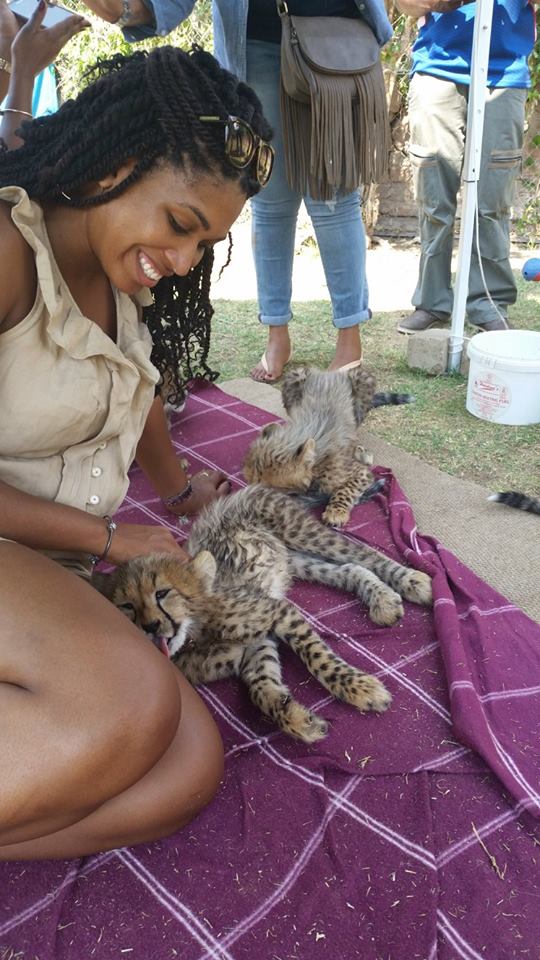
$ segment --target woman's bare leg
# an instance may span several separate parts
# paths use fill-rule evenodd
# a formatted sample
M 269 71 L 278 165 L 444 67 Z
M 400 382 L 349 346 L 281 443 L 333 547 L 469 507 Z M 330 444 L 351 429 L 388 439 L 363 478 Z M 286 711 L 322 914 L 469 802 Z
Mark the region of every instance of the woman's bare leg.
M 105 803 L 82 820 L 51 835 L 15 844 L 0 847 L 0 860 L 72 858 L 127 845 L 145 842 L 168 836 L 188 823 L 213 799 L 222 777 L 223 769 L 223 751 L 220 737 L 213 720 L 199 696 L 175 668 L 170 665 L 176 676 L 182 698 L 182 718 L 175 737 L 165 754 L 145 776 L 131 787 Z
M 0 607 L 3 616 L 0 637 L 0 767 L 3 776 L 0 797 L 0 859 L 75 856 L 162 835 L 191 818 L 215 790 L 221 769 L 221 751 L 215 727 L 200 700 L 166 660 L 131 623 L 90 586 L 37 553 L 15 544 L 0 542 Z M 174 804 L 173 789 L 178 791 L 183 768 L 172 745 L 180 747 L 188 788 Z M 143 789 L 143 794 L 129 794 L 134 785 Z M 79 834 L 70 832 L 80 823 L 86 824 Z M 195 749 L 197 764 L 187 754 Z M 92 816 L 100 814 L 94 830 Z
M 268 339 L 264 354 L 268 368 L 267 371 L 260 360 L 250 373 L 251 378 L 259 382 L 272 383 L 280 378 L 291 354 L 291 344 L 289 334 L 288 325 L 269 325 L 268 330 Z
M 329 366 L 329 370 L 335 370 L 341 367 L 356 361 L 360 361 L 362 357 L 362 347 L 360 331 L 360 326 L 357 324 L 351 327 L 343 328 L 338 330 L 334 357 Z

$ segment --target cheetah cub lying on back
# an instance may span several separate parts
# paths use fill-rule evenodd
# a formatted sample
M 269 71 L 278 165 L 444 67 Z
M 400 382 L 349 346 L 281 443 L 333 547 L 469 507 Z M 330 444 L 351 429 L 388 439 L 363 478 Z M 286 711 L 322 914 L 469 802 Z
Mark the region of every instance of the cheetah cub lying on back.
M 330 499 L 321 519 L 329 525 L 341 526 L 349 520 L 351 510 L 359 497 L 375 480 L 369 467 L 373 459 L 363 448 L 358 428 L 372 407 L 412 402 L 409 394 L 375 393 L 375 377 L 363 370 L 325 372 L 300 366 L 286 374 L 283 381 L 282 399 L 289 419 L 284 423 L 269 423 L 250 447 L 242 469 L 248 482 L 265 484 L 283 489 L 306 491 L 311 488 L 328 495 Z
M 431 581 L 427 575 L 400 565 L 363 544 L 350 542 L 312 518 L 298 503 L 272 488 L 253 486 L 211 504 L 195 523 L 186 548 L 195 559 L 182 565 L 170 554 L 136 558 L 95 584 L 141 628 L 162 643 L 187 678 L 195 685 L 236 675 L 245 682 L 252 701 L 286 733 L 310 743 L 327 735 L 326 721 L 294 700 L 282 679 L 277 642 L 286 642 L 323 686 L 337 698 L 362 710 L 385 711 L 392 698 L 379 679 L 357 670 L 335 654 L 284 596 L 293 577 L 329 584 L 356 593 L 369 607 L 370 617 L 377 623 L 391 625 L 403 614 L 401 597 L 429 606 L 431 599 Z

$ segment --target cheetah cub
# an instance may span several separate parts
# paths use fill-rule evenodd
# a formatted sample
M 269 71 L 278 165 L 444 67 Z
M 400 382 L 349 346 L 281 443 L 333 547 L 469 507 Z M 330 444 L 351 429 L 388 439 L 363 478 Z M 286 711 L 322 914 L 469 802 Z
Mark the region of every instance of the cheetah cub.
M 103 593 L 166 650 L 188 679 L 195 685 L 236 675 L 245 683 L 252 701 L 286 733 L 309 743 L 326 736 L 326 721 L 294 699 L 282 678 L 278 644 L 282 640 L 299 656 L 311 673 L 335 697 L 361 710 L 385 711 L 392 697 L 378 679 L 355 668 L 336 655 L 284 596 L 293 577 L 325 583 L 354 592 L 368 604 L 373 621 L 392 625 L 403 613 L 400 594 L 423 605 L 431 602 L 431 581 L 425 574 L 403 567 L 363 544 L 350 542 L 320 524 L 289 497 L 268 487 L 252 486 L 211 504 L 195 522 L 187 547 L 194 560 L 182 565 L 170 554 L 137 558 L 118 568 L 100 585 Z
M 284 423 L 271 423 L 265 426 L 248 451 L 243 468 L 244 474 L 249 483 L 261 483 L 282 489 L 306 491 L 311 488 L 328 495 L 330 500 L 321 518 L 326 524 L 339 527 L 347 523 L 353 506 L 374 480 L 370 467 L 373 458 L 363 449 L 358 429 L 368 412 L 375 406 L 412 402 L 409 394 L 375 393 L 375 378 L 362 369 L 328 372 L 302 367 L 286 373 L 283 383 L 282 399 L 289 419 Z

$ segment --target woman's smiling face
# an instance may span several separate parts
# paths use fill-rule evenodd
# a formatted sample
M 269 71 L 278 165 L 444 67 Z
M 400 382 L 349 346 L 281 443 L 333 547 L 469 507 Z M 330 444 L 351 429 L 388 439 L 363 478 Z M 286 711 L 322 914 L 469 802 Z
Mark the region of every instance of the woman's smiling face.
M 174 274 L 184 276 L 200 262 L 206 250 L 225 238 L 245 203 L 247 197 L 236 180 L 226 180 L 214 174 L 200 174 L 195 178 L 169 165 L 162 165 L 139 179 L 114 200 L 87 209 L 87 237 L 93 254 L 112 283 L 123 292 L 133 294 L 142 287 L 154 287 L 162 277 Z M 100 180 L 100 190 L 110 189 L 130 174 L 133 165 L 127 164 L 110 178 Z

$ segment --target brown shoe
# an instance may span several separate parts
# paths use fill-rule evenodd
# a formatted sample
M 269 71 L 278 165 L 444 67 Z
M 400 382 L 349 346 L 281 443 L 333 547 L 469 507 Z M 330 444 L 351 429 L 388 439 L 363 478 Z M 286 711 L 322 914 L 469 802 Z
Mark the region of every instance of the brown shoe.
M 482 324 L 475 324 L 477 329 L 483 332 L 501 331 L 503 330 L 514 329 L 513 325 L 506 319 L 495 319 Z
M 411 334 L 427 330 L 433 327 L 444 325 L 448 323 L 450 316 L 449 314 L 439 314 L 428 311 L 418 307 L 414 312 L 399 323 L 397 327 L 398 332 L 406 334 Z

